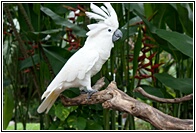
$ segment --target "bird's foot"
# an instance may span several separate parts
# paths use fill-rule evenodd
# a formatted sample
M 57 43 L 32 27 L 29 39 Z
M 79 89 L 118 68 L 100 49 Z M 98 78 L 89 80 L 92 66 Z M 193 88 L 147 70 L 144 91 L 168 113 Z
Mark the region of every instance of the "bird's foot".
M 91 99 L 89 98 L 95 93 L 99 91 L 95 89 L 88 90 L 82 89 L 80 92 L 80 94 L 88 94 L 87 99 Z
M 87 99 L 90 99 L 93 94 L 99 91 L 97 90 L 91 90 L 93 91 L 88 91 L 87 94 L 88 94 Z

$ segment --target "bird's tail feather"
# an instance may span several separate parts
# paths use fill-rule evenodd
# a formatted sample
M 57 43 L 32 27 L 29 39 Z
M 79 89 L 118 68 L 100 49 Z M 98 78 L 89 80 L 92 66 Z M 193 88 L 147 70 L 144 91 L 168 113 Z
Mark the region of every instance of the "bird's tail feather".
M 48 112 L 56 100 L 60 94 L 60 93 L 61 92 L 57 91 L 54 90 L 50 92 L 41 104 L 38 108 L 37 111 L 38 113 L 42 113 L 43 112 L 47 109 L 46 113 L 48 113 Z

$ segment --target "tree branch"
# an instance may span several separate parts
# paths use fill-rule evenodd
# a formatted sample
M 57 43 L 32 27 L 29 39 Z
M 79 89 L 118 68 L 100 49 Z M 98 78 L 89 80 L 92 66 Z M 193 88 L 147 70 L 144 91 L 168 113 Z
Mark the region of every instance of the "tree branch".
M 191 100 L 192 98 L 193 100 L 193 94 L 190 94 L 185 96 L 181 98 L 168 99 L 162 98 L 157 97 L 149 94 L 146 92 L 140 87 L 139 87 L 135 89 L 134 88 L 134 92 L 138 92 L 142 94 L 143 96 L 147 98 L 158 102 L 167 103 L 178 103 Z
M 105 100 L 112 98 L 110 97 L 99 97 L 98 95 L 104 96 L 105 91 L 99 91 L 98 94 L 96 93 L 92 95 L 90 99 L 87 99 L 88 94 L 81 94 L 80 96 L 73 98 L 69 99 L 71 98 L 64 97 L 63 95 L 60 95 L 61 100 L 62 104 L 66 107 L 70 106 L 83 105 L 89 104 L 87 105 L 101 103 L 105 102 Z M 96 83 L 92 88 L 94 89 L 99 90 L 105 85 L 104 78 L 104 77 L 100 79 L 96 82 Z
M 90 99 L 87 99 L 87 94 L 82 94 L 77 97 L 71 99 L 67 98 L 62 95 L 60 97 L 62 102 L 65 107 L 70 106 L 82 105 L 87 104 L 87 105 L 101 103 L 104 108 L 108 108 L 125 112 L 142 119 L 150 123 L 158 129 L 169 130 L 192 130 L 193 128 L 193 121 L 191 120 L 184 120 L 167 115 L 156 109 L 131 97 L 126 94 L 117 88 L 116 84 L 113 82 L 111 82 L 106 89 L 93 94 Z M 97 87 L 100 88 L 104 85 L 103 80 L 102 81 L 98 81 L 95 86 L 99 86 Z

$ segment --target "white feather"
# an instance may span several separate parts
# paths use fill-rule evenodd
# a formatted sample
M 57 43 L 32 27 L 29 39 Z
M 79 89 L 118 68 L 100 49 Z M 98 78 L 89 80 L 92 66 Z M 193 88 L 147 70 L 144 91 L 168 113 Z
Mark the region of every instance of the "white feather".
M 85 12 L 87 16 L 91 19 L 100 20 L 105 20 L 105 18 L 97 14 L 89 12 Z
M 87 26 L 90 30 L 90 31 L 86 33 L 87 36 L 91 36 L 97 34 L 95 33 L 100 33 L 98 32 L 104 29 L 109 28 L 103 23 L 101 24 L 99 23 L 95 24 L 91 24 Z
M 107 20 L 108 16 L 102 9 L 101 9 L 97 6 L 92 3 L 91 4 L 90 6 L 92 11 L 106 18 Z
M 107 13 L 108 16 L 110 16 L 110 14 L 104 6 L 101 6 L 101 9 L 106 13 Z
M 86 26 L 89 28 L 87 29 L 92 30 L 96 28 L 98 24 L 90 24 Z
M 103 4 L 107 7 L 108 12 L 111 14 L 112 13 L 112 14 L 115 13 L 115 12 L 113 8 L 110 3 L 107 3 L 107 2 Z M 111 15 L 112 16 L 112 15 Z
M 56 100 L 60 94 L 61 93 L 56 90 L 58 89 L 54 89 L 54 90 L 50 92 L 50 93 L 44 100 L 38 108 L 37 111 L 38 113 L 42 113 L 43 112 L 47 109 L 46 113 L 48 113 L 48 112 L 52 106 L 53 104 Z

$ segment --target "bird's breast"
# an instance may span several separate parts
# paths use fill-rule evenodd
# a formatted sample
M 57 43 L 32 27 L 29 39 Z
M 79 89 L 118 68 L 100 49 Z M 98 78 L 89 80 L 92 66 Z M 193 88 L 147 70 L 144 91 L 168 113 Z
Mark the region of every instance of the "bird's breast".
M 106 47 L 104 48 L 97 48 L 97 52 L 99 53 L 99 59 L 98 60 L 92 68 L 90 74 L 91 72 L 91 77 L 98 73 L 101 69 L 103 65 L 108 59 L 110 56 L 110 54 L 112 47 Z
M 103 65 L 103 64 L 107 61 L 102 59 L 102 58 L 99 58 L 99 59 L 95 64 L 93 68 L 91 70 L 91 77 L 98 73 L 101 69 Z

